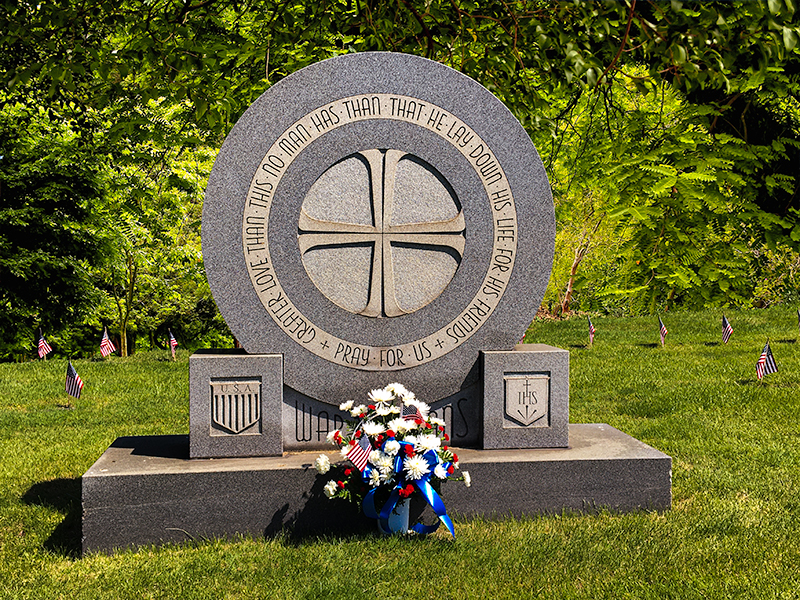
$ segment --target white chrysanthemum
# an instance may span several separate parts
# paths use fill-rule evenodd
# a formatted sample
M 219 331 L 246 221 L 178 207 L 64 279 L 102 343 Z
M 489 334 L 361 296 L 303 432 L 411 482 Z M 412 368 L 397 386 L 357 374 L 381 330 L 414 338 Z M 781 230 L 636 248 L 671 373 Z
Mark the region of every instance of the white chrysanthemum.
M 376 411 L 377 415 L 382 416 L 386 416 L 393 413 L 392 412 L 393 405 L 381 404 L 377 404 Z
M 368 393 L 368 397 L 371 402 L 375 404 L 382 403 L 386 404 L 391 402 L 394 398 L 393 393 L 385 389 L 374 389 Z
M 471 477 L 469 472 L 467 471 L 463 471 L 462 473 L 464 480 L 465 486 L 470 488 L 471 484 Z
M 338 488 L 336 481 L 332 480 L 325 485 L 323 489 L 325 494 L 328 498 L 332 498 L 337 494 Z
M 339 405 L 339 409 L 343 411 L 348 411 L 352 408 L 354 404 L 353 401 L 348 401 Z
M 328 443 L 332 444 L 336 444 L 335 438 L 337 433 L 341 433 L 340 432 L 339 430 L 335 430 L 330 432 L 329 432 L 326 437 Z
M 409 401 L 413 401 L 417 398 L 416 397 L 414 393 L 408 390 L 406 390 L 404 394 L 399 394 L 400 398 L 402 399 L 404 403 L 408 403 Z
M 386 454 L 392 456 L 396 455 L 400 448 L 400 444 L 395 440 L 390 439 L 390 440 L 386 442 L 383 449 Z
M 376 449 L 370 452 L 368 457 L 368 461 L 373 464 L 375 464 L 377 460 L 379 460 L 383 453 L 380 450 Z
M 378 487 L 381 483 L 382 479 L 381 474 L 379 471 L 373 469 L 370 473 L 369 480 L 369 484 L 373 487 Z
M 445 421 L 441 419 L 434 417 L 430 417 L 428 420 L 431 424 L 443 427 L 445 426 Z
M 405 421 L 401 418 L 395 418 L 390 421 L 387 425 L 387 429 L 396 432 L 394 433 L 402 432 Z
M 436 435 L 429 434 L 418 436 L 414 448 L 421 452 L 425 452 L 429 450 L 436 450 L 440 448 L 441 444 L 441 440 Z
M 318 473 L 323 474 L 327 473 L 330 469 L 330 461 L 327 455 L 321 454 L 315 461 L 314 465 Z
M 387 474 L 393 470 L 394 462 L 393 458 L 391 456 L 382 453 L 375 461 L 372 461 L 376 468 L 380 470 L 382 473 Z
M 349 451 L 350 451 L 351 447 L 348 442 L 341 447 L 340 452 L 342 456 L 342 457 L 346 458 Z
M 403 465 L 408 479 L 414 480 L 418 480 L 431 471 L 426 460 L 422 457 L 418 455 L 413 456 L 405 459 Z
M 417 445 L 418 441 L 418 437 L 413 435 L 410 435 L 405 437 L 403 441 L 404 441 L 415 446 Z
M 402 384 L 394 382 L 388 385 L 383 389 L 397 396 L 402 396 L 410 393 Z
M 447 471 L 444 467 L 442 463 L 438 463 L 434 469 L 434 476 L 440 479 L 446 479 L 447 477 Z
M 367 412 L 367 406 L 363 405 L 358 405 L 350 410 L 350 413 L 352 417 L 357 417 L 363 413 Z
M 401 410 L 398 406 L 392 405 L 391 404 L 388 408 L 389 413 L 392 414 L 401 414 Z
M 362 429 L 364 433 L 370 436 L 375 436 L 383 433 L 387 430 L 383 424 L 372 421 L 365 421 L 363 424 Z

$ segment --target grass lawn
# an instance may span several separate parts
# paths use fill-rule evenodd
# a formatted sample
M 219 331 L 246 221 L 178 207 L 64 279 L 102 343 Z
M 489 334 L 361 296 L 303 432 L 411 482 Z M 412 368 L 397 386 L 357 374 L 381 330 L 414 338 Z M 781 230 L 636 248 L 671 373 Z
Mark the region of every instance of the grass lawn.
M 66 360 L 0 365 L 0 598 L 437 598 L 800 598 L 800 347 L 795 309 L 776 308 L 759 311 L 727 311 L 734 333 L 728 345 L 721 345 L 721 312 L 669 313 L 662 318 L 669 331 L 666 348 L 660 348 L 656 318 L 594 318 L 598 336 L 589 350 L 586 319 L 534 323 L 525 339 L 569 349 L 571 360 L 571 422 L 606 422 L 673 457 L 673 509 L 655 513 L 538 516 L 520 520 L 457 520 L 455 542 L 441 532 L 426 539 L 381 538 L 376 535 L 350 538 L 216 540 L 115 554 L 79 557 L 80 476 L 118 435 L 188 433 L 188 357 L 173 363 L 165 360 L 166 353 L 73 363 L 86 384 L 82 399 L 69 401 L 63 390 Z M 754 364 L 768 336 L 780 371 L 757 383 Z

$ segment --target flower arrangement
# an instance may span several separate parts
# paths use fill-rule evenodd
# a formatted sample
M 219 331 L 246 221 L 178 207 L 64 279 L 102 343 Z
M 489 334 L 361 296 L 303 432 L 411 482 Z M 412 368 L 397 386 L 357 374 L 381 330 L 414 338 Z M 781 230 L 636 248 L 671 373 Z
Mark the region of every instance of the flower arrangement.
M 386 533 L 393 533 L 402 529 L 390 517 L 403 507 L 407 508 L 407 500 L 415 493 L 420 494 L 439 517 L 439 522 L 429 527 L 419 522 L 409 529 L 418 533 L 430 533 L 436 530 L 441 521 L 454 536 L 454 528 L 439 494 L 441 483 L 453 477 L 458 466 L 458 456 L 448 447 L 449 437 L 445 431 L 445 422 L 430 415 L 430 407 L 399 383 L 392 383 L 384 388 L 370 391 L 367 404 L 354 405 L 352 401 L 340 404 L 340 410 L 349 412 L 355 420 L 346 422 L 342 428 L 329 433 L 327 441 L 340 447 L 341 456 L 353 465 L 332 465 L 328 456 L 322 453 L 315 461 L 316 470 L 323 475 L 329 472 L 338 476 L 325 484 L 324 493 L 329 498 L 341 498 L 360 503 L 365 514 L 378 520 L 379 528 Z M 469 473 L 463 470 L 460 478 L 467 486 L 471 485 Z

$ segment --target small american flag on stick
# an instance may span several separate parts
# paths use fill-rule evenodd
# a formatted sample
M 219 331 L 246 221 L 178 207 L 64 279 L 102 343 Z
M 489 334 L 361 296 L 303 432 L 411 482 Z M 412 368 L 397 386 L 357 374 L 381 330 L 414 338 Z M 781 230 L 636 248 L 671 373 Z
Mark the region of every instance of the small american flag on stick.
M 401 416 L 404 420 L 422 420 L 423 417 L 419 409 L 416 405 L 411 404 L 403 405 Z
M 777 372 L 778 371 L 768 340 L 758 360 L 756 367 L 756 372 L 758 380 L 762 380 L 765 375 Z
M 369 455 L 372 450 L 371 445 L 367 436 L 362 434 L 356 440 L 356 442 L 347 453 L 347 457 L 359 471 L 363 472 L 367 465 Z
M 78 399 L 80 398 L 82 388 L 84 387 L 84 383 L 69 360 L 66 374 L 65 389 L 66 393 Z
M 662 348 L 665 344 L 665 338 L 668 332 L 659 315 L 658 319 L 659 321 L 659 325 L 660 337 Z
M 174 360 L 175 358 L 175 354 L 178 343 L 171 331 L 170 329 L 169 331 L 169 343 L 171 351 L 172 357 Z
M 722 317 L 722 340 L 726 345 L 733 331 L 732 327 L 724 315 Z
M 37 350 L 39 358 L 46 359 L 46 355 L 52 352 L 52 349 L 45 339 L 40 329 L 37 345 Z
M 110 339 L 108 335 L 107 328 L 104 328 L 104 332 L 100 344 L 100 350 L 103 357 L 106 357 L 117 350 L 113 343 Z
M 590 318 L 587 316 L 588 321 L 589 333 L 589 342 L 590 346 L 592 345 L 595 337 L 595 328 L 592 323 Z

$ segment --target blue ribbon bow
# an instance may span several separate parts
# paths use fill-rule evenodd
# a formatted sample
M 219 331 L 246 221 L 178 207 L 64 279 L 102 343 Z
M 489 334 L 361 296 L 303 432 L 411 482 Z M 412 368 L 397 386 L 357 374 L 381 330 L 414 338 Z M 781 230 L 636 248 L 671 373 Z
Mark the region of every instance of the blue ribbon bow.
M 413 444 L 400 441 L 400 449 L 394 459 L 394 470 L 397 474 L 398 480 L 387 501 L 379 511 L 376 509 L 374 496 L 377 488 L 370 490 L 365 497 L 362 503 L 362 509 L 367 517 L 377 519 L 381 528 L 384 532 L 395 533 L 399 530 L 390 527 L 389 518 L 400 500 L 400 491 L 410 483 L 419 491 L 437 515 L 441 523 L 445 524 L 451 535 L 455 538 L 454 527 L 441 498 L 430 483 L 430 479 L 437 464 L 442 464 L 446 472 L 452 463 L 442 462 L 435 450 L 429 450 L 422 455 L 428 463 L 429 471 L 418 480 L 407 480 L 403 471 L 404 446 L 409 446 L 413 448 Z M 422 535 L 432 533 L 438 529 L 440 522 L 436 523 L 429 526 L 419 523 L 412 526 L 411 530 Z M 363 481 L 369 481 L 372 468 L 368 465 L 362 473 Z

